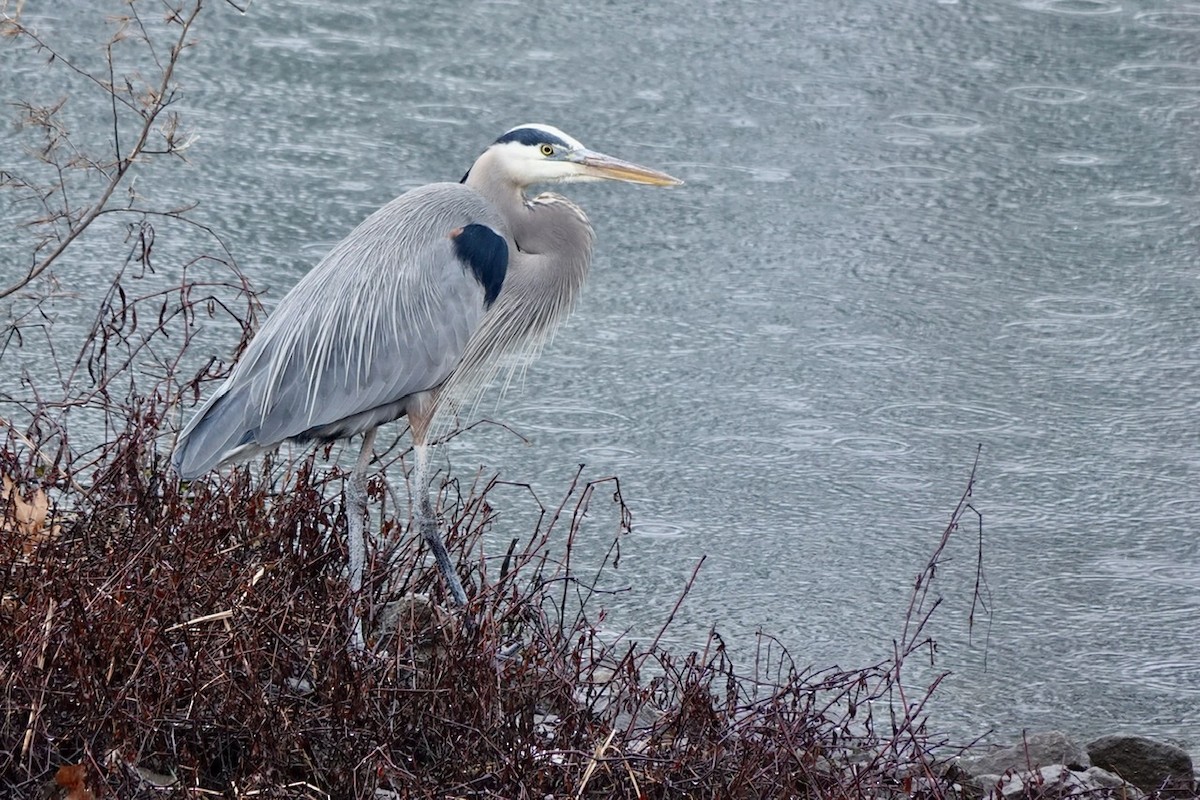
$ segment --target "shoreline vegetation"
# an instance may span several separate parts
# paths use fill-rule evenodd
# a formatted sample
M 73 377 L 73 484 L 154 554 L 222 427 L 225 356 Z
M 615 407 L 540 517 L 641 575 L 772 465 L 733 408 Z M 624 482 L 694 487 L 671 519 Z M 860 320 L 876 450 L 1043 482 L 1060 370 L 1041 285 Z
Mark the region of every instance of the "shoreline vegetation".
M 714 630 L 704 650 L 679 656 L 654 641 L 606 640 L 599 634 L 602 598 L 591 590 L 600 576 L 575 574 L 567 565 L 590 504 L 612 497 L 615 482 L 576 484 L 527 541 L 514 540 L 507 552 L 482 557 L 493 482 L 462 486 L 450 478 L 443 485 L 441 508 L 458 570 L 471 579 L 473 632 L 450 607 L 418 541 L 389 515 L 384 519 L 399 584 L 383 591 L 377 569 L 367 617 L 375 623 L 367 655 L 352 648 L 343 562 L 342 473 L 316 474 L 311 457 L 279 486 L 257 478 L 255 466 L 185 487 L 166 479 L 154 428 L 133 427 L 117 440 L 83 495 L 8 492 L 15 513 L 5 524 L 6 577 L 0 650 L 15 668 L 5 676 L 4 776 L 18 797 L 73 766 L 100 796 L 151 796 L 168 788 L 237 796 L 442 796 L 857 796 L 904 795 L 914 783 L 943 784 L 935 751 L 948 745 L 928 734 L 921 711 L 926 695 L 906 697 L 900 683 L 905 658 L 927 647 L 921 605 L 895 659 L 855 671 L 804 672 L 766 636 L 755 671 L 740 672 Z M 566 540 L 564 553 L 552 556 L 552 542 Z M 17 470 L 8 450 L 4 470 Z
M 944 548 L 954 536 L 973 535 L 972 474 L 913 589 L 891 658 L 853 670 L 804 668 L 765 632 L 749 666 L 733 661 L 716 629 L 695 652 L 675 653 L 662 641 L 702 566 L 688 580 L 655 636 L 639 639 L 606 633 L 603 580 L 617 565 L 630 518 L 616 478 L 590 479 L 581 471 L 532 528 L 497 550 L 491 495 L 504 482 L 491 474 L 443 475 L 436 503 L 458 571 L 471 585 L 470 626 L 447 602 L 406 505 L 385 480 L 403 481 L 406 454 L 395 455 L 370 485 L 372 512 L 383 535 L 365 592 L 355 597 L 345 581 L 345 472 L 319 452 L 287 465 L 274 456 L 185 485 L 174 478 L 167 462 L 177 419 L 225 374 L 261 319 L 257 297 L 221 235 L 204 224 L 191 204 L 154 202 L 153 176 L 183 162 L 194 140 L 175 108 L 196 29 L 217 0 L 117 1 L 96 16 L 93 50 L 69 51 L 23 16 L 24 3 L 0 0 L 0 45 L 8 62 L 52 81 L 29 81 L 29 96 L 13 99 L 24 159 L 0 172 L 0 204 L 17 229 L 12 247 L 21 277 L 0 288 L 6 310 L 0 424 L 0 657 L 4 710 L 0 731 L 0 796 L 20 798 L 265 797 L 907 798 L 1196 796 L 1179 752 L 1127 742 L 1116 751 L 1139 753 L 1137 765 L 1065 746 L 1037 752 L 1024 738 L 1016 760 L 982 762 L 984 748 L 938 735 L 925 707 L 944 675 L 915 692 L 905 664 L 918 657 L 926 675 L 934 644 L 926 627 L 941 602 L 933 586 Z M 571 560 L 577 535 L 596 530 L 602 502 L 616 510 L 612 549 L 599 572 Z M 230 358 L 201 358 L 191 346 L 198 322 L 241 332 Z M 65 341 L 53 323 L 65 308 L 82 309 L 91 325 L 81 341 Z M 373 625 L 366 654 L 350 646 L 354 605 Z M 80 264 L 112 263 L 105 282 L 83 286 Z M 34 367 L 28 345 L 47 353 Z

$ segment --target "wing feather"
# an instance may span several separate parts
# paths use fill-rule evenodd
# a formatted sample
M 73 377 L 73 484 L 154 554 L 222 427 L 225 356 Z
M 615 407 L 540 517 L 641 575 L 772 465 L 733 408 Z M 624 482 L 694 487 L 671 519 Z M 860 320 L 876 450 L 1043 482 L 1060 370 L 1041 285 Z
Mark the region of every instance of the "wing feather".
M 332 438 L 348 436 L 403 414 L 403 398 L 439 386 L 451 375 L 485 314 L 484 287 L 454 252 L 450 232 L 470 224 L 481 224 L 503 234 L 504 222 L 475 191 L 461 184 L 434 184 L 408 192 L 371 215 L 337 246 L 281 300 L 225 383 L 182 432 L 174 457 L 176 467 L 184 476 L 200 474 L 224 462 L 269 449 L 290 438 Z

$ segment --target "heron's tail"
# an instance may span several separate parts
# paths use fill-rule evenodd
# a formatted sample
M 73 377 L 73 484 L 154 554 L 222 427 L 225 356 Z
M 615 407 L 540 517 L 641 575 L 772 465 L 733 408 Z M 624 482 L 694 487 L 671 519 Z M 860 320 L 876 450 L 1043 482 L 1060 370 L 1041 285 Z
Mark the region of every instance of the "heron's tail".
M 171 457 L 172 466 L 183 480 L 192 480 L 227 462 L 249 457 L 262 450 L 255 441 L 254 432 L 247 423 L 244 401 L 239 393 L 225 392 L 216 395 L 206 402 L 182 431 Z

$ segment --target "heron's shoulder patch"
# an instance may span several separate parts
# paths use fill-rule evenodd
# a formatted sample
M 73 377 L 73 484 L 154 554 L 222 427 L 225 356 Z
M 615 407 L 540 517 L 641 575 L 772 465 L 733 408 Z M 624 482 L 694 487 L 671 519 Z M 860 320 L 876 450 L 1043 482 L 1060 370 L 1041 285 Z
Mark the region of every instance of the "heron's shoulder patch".
M 453 244 L 455 255 L 466 267 L 470 269 L 484 290 L 485 305 L 490 307 L 499 295 L 506 275 L 509 258 L 508 245 L 504 238 L 488 226 L 477 224 L 469 224 L 450 232 L 449 236 Z

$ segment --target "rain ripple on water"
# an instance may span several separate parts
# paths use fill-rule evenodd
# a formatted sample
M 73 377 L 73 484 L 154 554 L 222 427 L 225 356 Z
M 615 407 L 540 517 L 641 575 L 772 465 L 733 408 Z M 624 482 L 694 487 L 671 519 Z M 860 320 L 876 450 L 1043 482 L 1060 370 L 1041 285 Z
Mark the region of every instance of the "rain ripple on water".
M 1107 229 L 1113 226 L 1140 227 L 1150 223 L 1174 218 L 1178 212 L 1167 198 L 1147 192 L 1115 192 L 1104 196 L 1082 202 L 1066 211 L 1062 216 L 1063 220 L 1076 225 L 1101 225 Z
M 890 134 L 885 137 L 886 141 L 899 146 L 922 147 L 931 145 L 934 141 L 932 137 L 923 134 L 915 133 L 898 133 L 896 134 Z
M 983 123 L 969 116 L 958 114 L 915 113 L 917 114 L 896 114 L 892 119 L 895 125 L 900 125 L 915 131 L 921 131 L 939 136 L 969 136 L 983 130 Z
M 1121 12 L 1121 7 L 1118 3 L 1107 0 L 1027 0 L 1020 4 L 1023 8 L 1039 12 L 1066 15 L 1092 16 L 1113 14 Z
M 1137 192 L 1135 193 L 1117 193 L 1110 196 L 1112 203 L 1119 206 L 1142 207 L 1155 207 L 1169 204 L 1169 201 L 1164 198 L 1145 192 Z
M 1200 67 L 1192 64 L 1170 63 L 1158 64 L 1128 64 L 1117 67 L 1112 71 L 1118 79 L 1141 86 L 1163 89 L 1200 90 Z
M 1053 162 L 1066 166 L 1097 166 L 1112 162 L 1111 160 L 1095 154 L 1078 152 L 1067 152 L 1063 153 L 1055 153 L 1048 156 Z
M 1061 86 L 1037 85 L 1015 86 L 1006 91 L 1021 100 L 1051 105 L 1056 105 L 1077 103 L 1086 100 L 1089 96 L 1088 92 L 1074 88 Z
M 911 444 L 895 439 L 877 436 L 863 435 L 854 435 L 838 438 L 833 441 L 833 445 L 840 449 L 859 455 L 887 457 L 902 455 L 912 451 L 913 447 Z
M 826 341 L 808 347 L 810 354 L 818 358 L 827 357 L 838 363 L 859 368 L 866 366 L 896 366 L 913 363 L 919 360 L 920 356 L 914 349 L 898 344 L 873 337 L 862 337 L 849 339 Z
M 891 423 L 943 434 L 972 434 L 1013 429 L 1019 420 L 1015 415 L 993 408 L 938 401 L 890 404 L 874 409 L 872 415 Z
M 678 539 L 687 536 L 689 530 L 686 526 L 661 520 L 635 520 L 632 529 L 633 534 L 651 539 Z
M 1200 498 L 1176 498 L 1162 502 L 1156 509 L 1145 514 L 1144 518 L 1149 521 L 1162 522 L 1176 522 L 1191 523 L 1200 518 Z M 1191 585 L 1196 588 L 1200 588 L 1200 575 L 1195 575 L 1190 578 Z
M 1122 554 L 1103 558 L 1086 574 L 1065 573 L 1029 581 L 1026 589 L 1036 594 L 1047 594 L 1047 607 L 1065 608 L 1066 622 L 1096 631 L 1098 635 L 1107 630 L 1115 635 L 1106 638 L 1119 646 L 1076 653 L 1074 659 L 1092 669 L 1103 663 L 1105 671 L 1119 676 L 1127 691 L 1154 691 L 1177 697 L 1182 692 L 1200 695 L 1200 664 L 1195 659 L 1169 655 L 1161 657 L 1149 654 L 1174 649 L 1170 642 L 1158 641 L 1149 647 L 1140 638 L 1143 631 L 1170 631 L 1169 637 L 1185 642 L 1197 636 L 1197 606 L 1192 598 L 1200 582 L 1200 568 L 1193 563 L 1138 558 Z
M 1119 668 L 1125 678 L 1136 685 L 1176 696 L 1181 693 L 1185 693 L 1200 696 L 1200 661 L 1192 659 L 1171 659 L 1159 661 L 1145 659 L 1144 653 L 1135 652 L 1129 654 L 1122 662 Z M 1193 614 L 1197 611 L 1191 608 Z
M 1072 349 L 1081 346 L 1100 345 L 1112 339 L 1117 333 L 1103 325 L 1064 318 L 1035 318 L 1005 323 L 1005 327 L 1010 333 L 1001 335 L 1002 339 L 1012 336 L 1022 340 Z
M 1129 316 L 1130 312 L 1127 306 L 1119 301 L 1104 297 L 1077 295 L 1053 295 L 1035 298 L 1026 304 L 1032 308 L 1056 317 L 1090 320 L 1123 317 Z
M 892 116 L 891 121 L 898 125 L 931 134 L 947 136 L 965 136 L 977 133 L 983 129 L 982 123 L 978 120 L 967 116 L 943 113 L 909 113 Z
M 932 478 L 907 473 L 896 473 L 892 474 L 882 474 L 875 477 L 876 483 L 883 488 L 899 492 L 909 493 L 926 491 L 934 488 L 937 484 Z
M 873 178 L 901 183 L 935 183 L 947 180 L 955 174 L 951 169 L 931 165 L 913 164 L 890 164 L 877 167 L 851 168 L 845 172 L 863 174 Z
M 524 406 L 513 409 L 506 414 L 506 422 L 519 432 L 532 431 L 592 436 L 613 433 L 629 425 L 629 417 L 609 410 L 589 407 L 574 407 L 562 405 L 544 405 L 540 406 Z
M 1200 12 L 1188 11 L 1181 11 L 1177 12 L 1143 12 L 1136 15 L 1135 20 L 1139 23 L 1148 27 L 1185 32 L 1200 32 Z
M 781 437 L 777 435 L 768 436 L 722 435 L 704 437 L 696 441 L 697 457 L 716 460 L 724 464 L 753 465 L 761 467 L 765 464 L 787 465 L 794 461 L 796 451 L 810 449 L 815 446 L 815 441 L 802 437 Z

